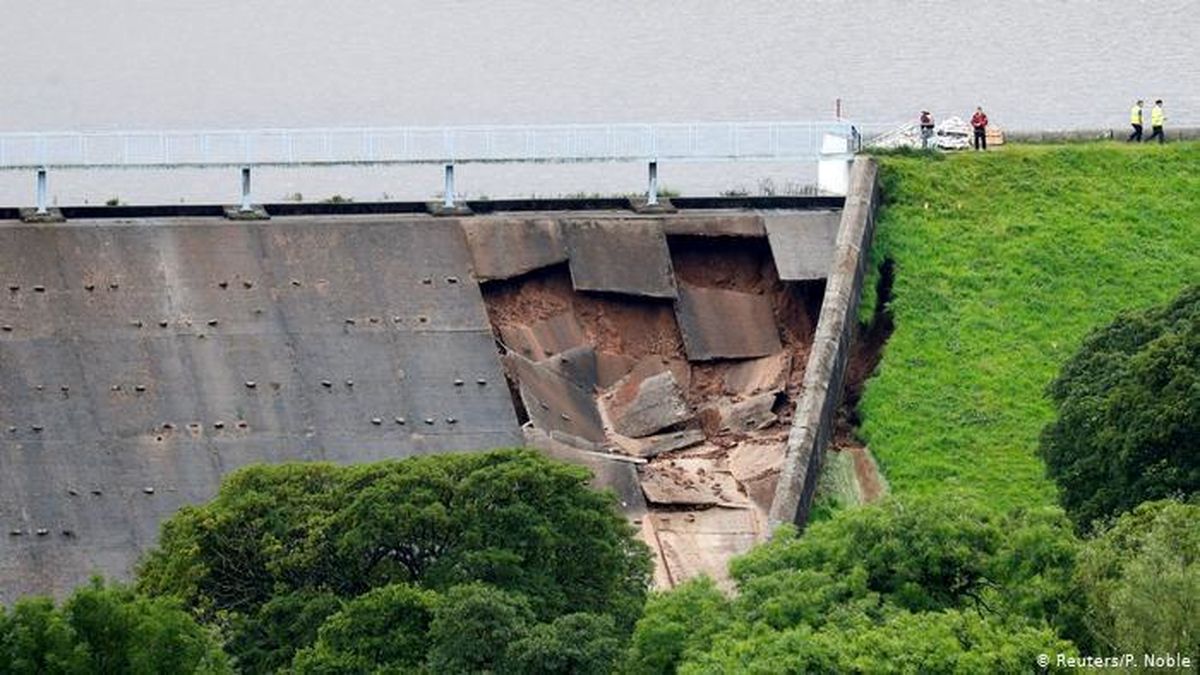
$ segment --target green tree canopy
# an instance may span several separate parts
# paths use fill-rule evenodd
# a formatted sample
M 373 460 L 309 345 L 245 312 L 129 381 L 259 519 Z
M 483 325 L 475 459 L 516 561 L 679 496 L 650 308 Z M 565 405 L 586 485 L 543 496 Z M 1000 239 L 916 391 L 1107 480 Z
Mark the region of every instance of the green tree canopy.
M 726 601 L 708 584 L 692 584 L 651 600 L 633 636 L 626 664 L 629 672 L 740 672 L 1007 671 L 1032 669 L 1039 653 L 1073 650 L 1063 636 L 1081 630 L 1080 609 L 1071 584 L 1078 541 L 1060 511 L 998 515 L 968 499 L 949 495 L 938 499 L 889 500 L 877 505 L 841 511 L 828 521 L 812 524 L 802 538 L 787 530 L 733 563 L 732 571 L 739 593 Z
M 95 579 L 90 585 L 80 588 L 59 608 L 48 598 L 36 597 L 19 600 L 9 612 L 0 607 L 0 673 L 17 675 L 50 673 L 73 674 L 112 673 L 147 674 L 168 672 L 217 674 L 232 672 L 218 640 L 210 630 L 201 626 L 174 601 L 163 598 L 145 598 L 122 586 L 107 586 Z
M 1200 505 L 1165 500 L 1143 504 L 1116 520 L 1113 526 L 1086 544 L 1081 552 L 1077 568 L 1078 583 L 1087 601 L 1086 620 L 1099 648 L 1111 653 L 1200 654 Z
M 1166 307 L 1121 315 L 1110 325 L 1090 335 L 1048 390 L 1058 410 L 1057 419 L 1044 430 L 1040 449 L 1052 478 L 1058 483 L 1062 505 L 1081 529 L 1129 510 L 1143 501 L 1190 495 L 1200 489 L 1200 285 L 1190 287 Z
M 613 495 L 590 490 L 586 469 L 555 462 L 531 451 L 515 451 L 433 456 L 367 465 L 295 464 L 251 467 L 231 474 L 211 503 L 183 509 L 164 524 L 159 548 L 149 554 L 139 569 L 139 587 L 150 593 L 176 597 L 210 621 L 218 621 L 230 631 L 229 649 L 241 665 L 261 672 L 290 666 L 297 650 L 313 645 L 304 663 L 315 667 L 317 656 L 347 663 L 365 657 L 407 663 L 405 659 L 363 645 L 351 646 L 350 635 L 378 641 L 388 640 L 387 626 L 366 620 L 364 606 L 411 627 L 422 625 L 424 612 L 446 611 L 440 598 L 416 601 L 418 590 L 440 595 L 462 585 L 481 584 L 517 598 L 530 611 L 529 625 L 580 612 L 609 617 L 621 635 L 627 635 L 642 610 L 650 571 L 649 553 L 617 509 Z M 430 632 L 440 624 L 430 618 Z

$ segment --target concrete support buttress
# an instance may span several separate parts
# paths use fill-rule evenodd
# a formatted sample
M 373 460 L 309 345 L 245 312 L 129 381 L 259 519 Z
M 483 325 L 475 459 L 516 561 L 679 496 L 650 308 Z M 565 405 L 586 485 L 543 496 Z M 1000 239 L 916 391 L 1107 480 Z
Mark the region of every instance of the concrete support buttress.
M 658 189 L 657 166 L 657 161 L 649 161 L 648 178 L 648 189 L 647 206 L 658 206 Z
M 241 198 L 239 207 L 239 211 L 243 213 L 248 213 L 254 210 L 251 204 L 251 172 L 250 167 L 246 166 L 241 168 Z
M 443 207 L 447 209 L 451 209 L 455 208 L 454 164 L 446 164 L 444 168 L 444 190 Z
M 36 189 L 36 215 L 48 215 L 47 200 L 47 171 L 44 167 L 37 170 Z

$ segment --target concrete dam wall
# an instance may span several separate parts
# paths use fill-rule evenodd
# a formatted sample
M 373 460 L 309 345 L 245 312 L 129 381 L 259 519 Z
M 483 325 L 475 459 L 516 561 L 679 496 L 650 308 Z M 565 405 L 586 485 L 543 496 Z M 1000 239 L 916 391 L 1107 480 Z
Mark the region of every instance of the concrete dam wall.
M 34 591 L 62 594 L 94 573 L 127 578 L 139 554 L 154 544 L 160 523 L 183 505 L 212 498 L 224 474 L 248 463 L 311 460 L 353 462 L 528 444 L 596 468 L 599 483 L 613 488 L 659 556 L 660 582 L 672 583 L 707 570 L 764 537 L 769 509 L 834 247 L 840 212 L 788 207 L 776 210 L 698 208 L 651 216 L 615 211 L 504 213 L 445 219 L 422 215 L 299 215 L 236 223 L 212 216 L 78 220 L 49 225 L 0 220 L 0 559 L 0 603 Z

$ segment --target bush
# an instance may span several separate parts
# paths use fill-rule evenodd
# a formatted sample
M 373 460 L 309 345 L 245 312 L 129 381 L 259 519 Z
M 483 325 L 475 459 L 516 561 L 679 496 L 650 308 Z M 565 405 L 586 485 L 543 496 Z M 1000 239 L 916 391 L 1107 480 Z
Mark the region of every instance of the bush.
M 1143 501 L 1191 495 L 1200 487 L 1200 286 L 1193 286 L 1164 308 L 1122 315 L 1108 326 L 1090 335 L 1048 390 L 1058 410 L 1057 419 L 1044 430 L 1040 447 L 1051 477 L 1058 483 L 1062 505 L 1081 529 L 1128 511 Z

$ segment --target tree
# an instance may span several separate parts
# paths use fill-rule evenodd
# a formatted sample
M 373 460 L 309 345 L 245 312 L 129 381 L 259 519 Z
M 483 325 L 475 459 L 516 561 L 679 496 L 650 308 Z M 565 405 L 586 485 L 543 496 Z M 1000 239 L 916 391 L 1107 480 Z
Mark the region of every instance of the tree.
M 169 599 L 141 597 L 123 586 L 106 586 L 98 579 L 78 590 L 58 609 L 49 598 L 28 598 L 17 602 L 11 612 L 0 611 L 0 673 L 118 673 L 145 674 L 165 672 L 190 673 L 231 673 L 226 657 L 212 632 L 198 624 L 190 615 Z
M 427 635 L 438 599 L 437 594 L 406 584 L 392 584 L 368 592 L 348 602 L 342 610 L 324 621 L 315 644 L 298 652 L 293 663 L 295 672 L 302 675 L 310 673 L 371 672 L 381 669 L 412 669 L 424 664 L 428 645 Z
M 1094 636 L 1097 649 L 1112 653 L 1200 654 L 1200 526 L 1200 505 L 1165 500 L 1143 504 L 1121 517 L 1109 528 L 1087 543 L 1080 555 L 1076 573 L 1079 585 L 1087 600 L 1086 621 Z
M 1005 671 L 1032 669 L 1038 654 L 1074 649 L 1064 636 L 1080 629 L 1080 607 L 1071 581 L 1078 541 L 1060 510 L 995 514 L 966 497 L 949 494 L 936 498 L 891 499 L 879 504 L 837 512 L 830 520 L 810 525 L 802 538 L 786 529 L 733 563 L 731 569 L 739 594 L 725 601 L 709 586 L 684 587 L 682 596 L 652 599 L 631 640 L 629 672 L 744 672 Z
M 506 667 L 508 671 L 534 675 L 607 675 L 613 671 L 617 659 L 621 652 L 622 640 L 611 617 L 584 613 L 575 613 L 556 618 L 553 622 L 539 624 L 533 627 L 521 638 L 509 645 L 507 652 Z
M 649 553 L 617 509 L 613 495 L 590 490 L 586 469 L 551 461 L 532 451 L 514 451 L 434 456 L 344 468 L 322 463 L 249 467 L 228 477 L 213 502 L 183 509 L 165 523 L 159 548 L 149 554 L 139 569 L 139 587 L 147 592 L 175 597 L 209 621 L 219 621 L 230 628 L 229 650 L 240 662 L 264 671 L 289 666 L 298 651 L 325 638 L 320 654 L 354 654 L 325 623 L 337 618 L 349 630 L 372 636 L 377 627 L 365 626 L 351 603 L 373 590 L 400 584 L 440 595 L 459 585 L 481 583 L 520 598 L 532 612 L 531 623 L 579 612 L 611 617 L 621 636 L 627 635 L 640 614 L 649 580 Z M 398 591 L 393 595 L 369 597 L 379 612 L 392 600 L 408 608 Z
M 1190 495 L 1200 489 L 1200 285 L 1191 287 L 1166 307 L 1121 315 L 1112 324 L 1090 335 L 1048 390 L 1057 410 L 1057 419 L 1044 430 L 1040 450 L 1052 478 L 1058 483 L 1062 504 L 1081 530 L 1127 511 L 1143 501 Z
M 524 598 L 483 584 L 467 584 L 451 588 L 436 608 L 429 632 L 430 649 L 428 659 L 431 671 L 441 673 L 480 673 L 497 671 L 503 666 L 508 646 L 524 636 L 527 626 L 533 622 L 533 614 Z

